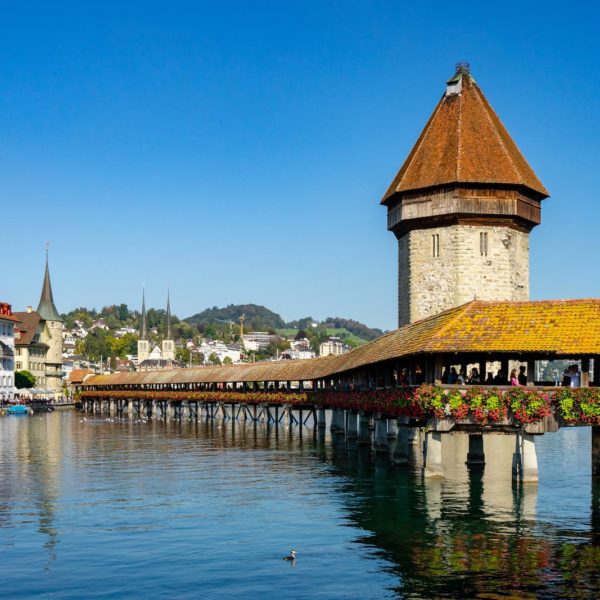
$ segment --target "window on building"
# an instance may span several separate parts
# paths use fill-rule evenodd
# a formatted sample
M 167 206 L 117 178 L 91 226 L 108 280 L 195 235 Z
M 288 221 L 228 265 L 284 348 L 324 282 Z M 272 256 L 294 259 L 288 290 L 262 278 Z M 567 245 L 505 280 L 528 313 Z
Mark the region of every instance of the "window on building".
M 439 257 L 440 253 L 439 234 L 433 234 L 432 237 L 432 253 L 433 257 Z
M 480 235 L 480 252 L 481 256 L 487 256 L 488 254 L 488 233 L 486 232 L 481 232 Z

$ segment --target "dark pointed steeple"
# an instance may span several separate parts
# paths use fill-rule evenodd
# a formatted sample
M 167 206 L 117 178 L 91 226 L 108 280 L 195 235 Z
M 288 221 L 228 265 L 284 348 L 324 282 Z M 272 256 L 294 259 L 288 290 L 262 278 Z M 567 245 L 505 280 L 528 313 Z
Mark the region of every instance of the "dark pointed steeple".
M 140 335 L 139 340 L 148 340 L 147 325 L 147 320 L 145 304 L 145 291 L 143 288 L 142 311 L 141 316 Z
M 48 260 L 48 251 L 46 248 L 46 258 L 45 273 L 40 300 L 37 311 L 46 321 L 54 321 L 63 322 L 58 312 L 54 303 L 49 271 Z
M 166 317 L 165 340 L 173 340 L 172 331 L 171 321 L 170 302 L 170 294 L 168 290 Z

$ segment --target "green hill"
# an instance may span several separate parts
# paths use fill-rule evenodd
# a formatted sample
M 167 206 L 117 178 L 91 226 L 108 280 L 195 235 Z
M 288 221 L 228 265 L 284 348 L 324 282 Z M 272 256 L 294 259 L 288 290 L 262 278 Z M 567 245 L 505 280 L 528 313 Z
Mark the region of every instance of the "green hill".
M 188 318 L 184 319 L 187 323 L 198 326 L 206 325 L 211 323 L 232 322 L 239 325 L 239 317 L 245 313 L 245 330 L 250 331 L 269 331 L 284 327 L 285 323 L 280 315 L 263 306 L 253 304 L 237 305 L 231 304 L 222 308 L 215 307 L 206 309 Z

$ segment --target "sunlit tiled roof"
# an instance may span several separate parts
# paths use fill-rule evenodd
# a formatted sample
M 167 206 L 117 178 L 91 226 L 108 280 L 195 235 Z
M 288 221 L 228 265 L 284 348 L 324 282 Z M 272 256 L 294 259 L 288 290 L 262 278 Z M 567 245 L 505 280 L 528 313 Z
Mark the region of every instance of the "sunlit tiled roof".
M 526 302 L 493 302 L 473 301 L 395 330 L 347 354 L 307 360 L 249 363 L 236 365 L 163 370 L 150 372 L 118 373 L 86 379 L 85 385 L 106 385 L 180 383 L 194 382 L 203 383 L 313 380 L 384 361 L 422 355 L 468 353 L 517 356 L 530 355 L 553 357 L 570 357 L 600 355 L 600 299 L 583 300 L 561 300 Z
M 458 72 L 454 79 L 461 87 L 459 93 L 444 94 L 438 104 L 413 148 L 383 198 L 381 203 L 386 203 L 394 194 L 459 183 L 521 186 L 530 189 L 542 197 L 548 197 L 548 192 L 533 171 L 478 86 L 469 73 Z

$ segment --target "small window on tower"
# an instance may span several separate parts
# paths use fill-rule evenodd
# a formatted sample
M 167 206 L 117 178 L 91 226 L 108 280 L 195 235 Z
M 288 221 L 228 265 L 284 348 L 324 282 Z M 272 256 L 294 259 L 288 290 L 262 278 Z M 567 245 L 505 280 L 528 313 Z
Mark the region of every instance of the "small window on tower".
M 486 232 L 481 232 L 480 235 L 480 250 L 481 256 L 487 256 L 488 254 L 488 233 Z
M 440 253 L 439 236 L 439 234 L 433 234 L 432 237 L 432 249 L 433 257 L 439 257 Z

